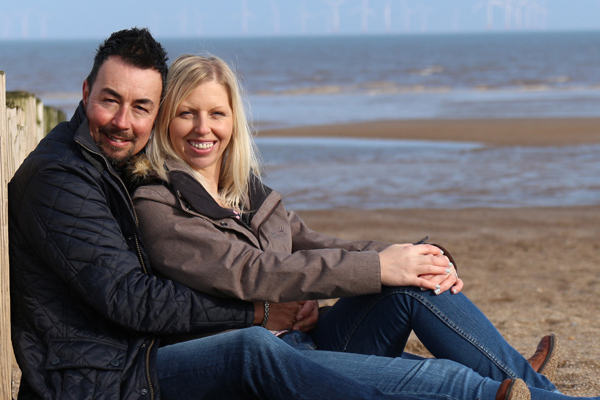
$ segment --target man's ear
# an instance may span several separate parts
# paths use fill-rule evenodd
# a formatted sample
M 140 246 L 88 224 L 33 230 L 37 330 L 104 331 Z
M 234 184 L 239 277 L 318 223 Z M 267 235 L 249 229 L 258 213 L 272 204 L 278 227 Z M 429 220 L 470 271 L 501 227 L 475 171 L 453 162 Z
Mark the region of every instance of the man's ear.
M 88 80 L 84 80 L 82 89 L 83 99 L 83 104 L 85 108 L 87 105 L 88 100 L 90 92 L 89 85 L 87 81 Z

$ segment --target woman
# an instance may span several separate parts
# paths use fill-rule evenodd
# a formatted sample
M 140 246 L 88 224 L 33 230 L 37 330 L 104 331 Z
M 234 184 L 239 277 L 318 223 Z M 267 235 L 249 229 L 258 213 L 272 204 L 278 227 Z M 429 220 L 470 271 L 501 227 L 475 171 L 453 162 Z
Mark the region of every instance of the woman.
M 534 399 L 566 399 L 542 373 L 556 363 L 552 340 L 531 364 L 507 343 L 488 320 L 460 291 L 463 285 L 453 264 L 439 247 L 426 244 L 394 244 L 375 242 L 349 242 L 310 231 L 296 214 L 285 210 L 280 195 L 261 183 L 256 153 L 247 122 L 236 78 L 230 68 L 220 59 L 185 55 L 175 60 L 170 68 L 166 95 L 147 154 L 149 160 L 139 160 L 132 175 L 144 184 L 135 191 L 134 199 L 144 240 L 148 246 L 155 269 L 172 279 L 213 295 L 235 297 L 255 302 L 259 324 L 275 331 L 284 330 L 283 340 L 321 362 L 335 362 L 329 354 L 325 359 L 314 349 L 382 356 L 364 358 L 364 368 L 335 366 L 358 379 L 374 380 L 369 371 L 385 368 L 397 381 L 380 383 L 406 394 L 460 398 L 490 398 L 490 388 L 501 398 L 526 398 L 523 381 L 529 386 Z M 412 329 L 436 359 L 425 360 L 402 352 Z M 316 322 L 316 302 L 304 300 L 343 297 Z M 267 302 L 293 302 L 276 306 Z M 275 314 L 272 307 L 281 307 Z

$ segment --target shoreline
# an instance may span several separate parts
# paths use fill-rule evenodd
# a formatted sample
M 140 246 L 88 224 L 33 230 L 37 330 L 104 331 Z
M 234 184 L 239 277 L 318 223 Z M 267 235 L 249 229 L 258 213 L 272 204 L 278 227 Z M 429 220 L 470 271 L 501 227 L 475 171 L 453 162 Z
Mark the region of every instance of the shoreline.
M 341 124 L 308 126 L 261 130 L 257 137 L 336 137 L 425 140 L 475 142 L 498 146 L 551 146 L 580 145 L 600 142 L 600 118 L 525 118 L 521 119 L 456 119 L 389 120 Z

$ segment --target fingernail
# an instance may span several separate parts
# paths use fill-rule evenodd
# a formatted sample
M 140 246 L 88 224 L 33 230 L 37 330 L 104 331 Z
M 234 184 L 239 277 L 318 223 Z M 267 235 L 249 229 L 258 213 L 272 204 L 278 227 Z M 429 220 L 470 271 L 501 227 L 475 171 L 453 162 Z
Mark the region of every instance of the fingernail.
M 457 290 L 453 288 L 454 289 L 451 289 L 452 294 L 456 294 L 457 292 Z
M 420 289 L 421 291 L 425 291 L 428 289 L 421 287 Z
M 451 262 L 449 262 L 449 265 L 452 269 L 454 266 L 455 265 Z
M 444 255 L 444 251 L 440 249 L 442 255 Z
M 437 288 L 439 289 L 437 289 L 433 292 L 437 295 L 439 295 L 441 291 L 441 289 Z
M 440 289 L 441 287 L 441 285 L 437 284 L 436 285 L 436 289 Z
M 302 320 L 303 319 L 303 315 L 297 315 L 296 320 Z
M 446 273 L 450 274 L 448 273 L 451 273 L 451 269 L 450 268 L 446 268 L 445 272 L 446 270 Z

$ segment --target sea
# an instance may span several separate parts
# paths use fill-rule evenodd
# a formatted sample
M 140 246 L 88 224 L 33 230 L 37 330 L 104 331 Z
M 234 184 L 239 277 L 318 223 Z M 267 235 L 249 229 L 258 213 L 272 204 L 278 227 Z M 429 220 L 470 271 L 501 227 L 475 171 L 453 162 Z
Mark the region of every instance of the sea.
M 172 60 L 184 53 L 217 55 L 232 65 L 240 77 L 265 168 L 265 182 L 283 194 L 289 209 L 524 207 L 586 205 L 600 204 L 600 145 L 548 147 L 492 147 L 479 143 L 463 143 L 416 140 L 384 140 L 370 137 L 367 128 L 363 138 L 281 138 L 261 137 L 260 131 L 277 128 L 386 120 L 424 119 L 600 117 L 600 31 L 582 32 L 526 32 L 368 36 L 339 36 L 166 39 L 161 40 Z M 25 90 L 36 94 L 45 104 L 61 108 L 70 116 L 80 100 L 82 83 L 91 68 L 93 56 L 99 40 L 0 41 L 0 69 L 6 73 L 7 90 Z

